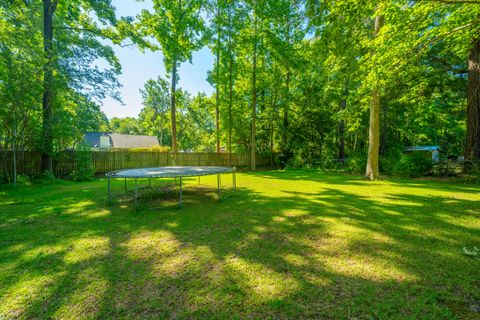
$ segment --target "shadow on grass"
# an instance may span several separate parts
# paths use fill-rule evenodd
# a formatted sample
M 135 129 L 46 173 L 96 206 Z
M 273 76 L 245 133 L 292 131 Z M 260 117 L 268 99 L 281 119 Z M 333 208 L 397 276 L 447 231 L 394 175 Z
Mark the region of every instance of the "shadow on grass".
M 106 204 L 104 185 L 94 182 L 81 185 L 69 184 L 11 196 L 4 204 L 0 218 L 0 293 L 0 316 L 34 318 L 72 317 L 117 318 L 420 318 L 478 317 L 472 308 L 480 299 L 479 262 L 461 255 L 461 246 L 479 244 L 478 226 L 465 224 L 465 219 L 480 218 L 480 203 L 474 200 L 456 199 L 450 196 L 421 196 L 405 192 L 410 186 L 400 189 L 405 193 L 387 194 L 381 202 L 368 197 L 369 184 L 359 178 L 326 174 L 261 172 L 251 175 L 274 180 L 299 181 L 305 180 L 322 183 L 321 192 L 287 191 L 277 194 L 242 188 L 218 201 L 213 188 L 188 192 L 183 210 L 134 210 L 131 203 L 110 207 Z M 344 183 L 366 188 L 364 196 L 335 187 Z M 429 182 L 426 188 L 441 188 Z M 450 185 L 446 192 L 459 191 Z

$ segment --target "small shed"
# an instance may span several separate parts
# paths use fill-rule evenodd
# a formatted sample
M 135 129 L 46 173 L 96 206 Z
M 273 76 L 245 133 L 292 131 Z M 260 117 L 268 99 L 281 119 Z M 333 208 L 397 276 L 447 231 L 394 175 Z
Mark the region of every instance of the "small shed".
M 409 153 L 420 152 L 431 153 L 431 159 L 433 164 L 434 164 L 438 163 L 440 159 L 439 156 L 440 147 L 438 146 L 409 146 L 411 147 L 407 147 L 404 151 L 404 153 Z

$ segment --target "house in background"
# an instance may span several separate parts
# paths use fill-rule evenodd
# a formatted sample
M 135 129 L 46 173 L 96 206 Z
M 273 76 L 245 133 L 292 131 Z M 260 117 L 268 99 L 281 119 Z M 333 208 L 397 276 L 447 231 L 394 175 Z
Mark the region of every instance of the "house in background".
M 114 133 L 104 132 L 86 132 L 84 138 L 85 144 L 93 148 L 121 148 L 125 149 L 134 148 L 150 148 L 159 146 L 159 142 L 157 136 L 137 135 L 130 135 Z

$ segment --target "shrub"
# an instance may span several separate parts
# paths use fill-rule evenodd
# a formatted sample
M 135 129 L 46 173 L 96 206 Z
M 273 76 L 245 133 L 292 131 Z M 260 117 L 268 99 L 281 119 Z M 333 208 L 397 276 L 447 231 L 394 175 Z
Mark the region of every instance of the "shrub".
M 367 157 L 366 154 L 362 153 L 356 153 L 351 156 L 348 160 L 347 165 L 347 171 L 357 174 L 364 174 L 365 172 L 366 165 L 367 161 Z
M 312 161 L 308 158 L 299 153 L 296 153 L 288 162 L 288 163 L 287 167 L 298 168 L 310 168 L 311 166 Z
M 156 147 L 144 148 L 132 148 L 128 150 L 131 152 L 170 152 L 171 150 L 171 148 L 167 146 L 154 146 Z
M 76 153 L 77 157 L 76 166 L 75 170 L 70 174 L 71 179 L 75 181 L 84 181 L 91 180 L 93 177 L 95 172 L 92 168 L 91 157 L 91 149 L 85 145 L 81 145 L 77 148 Z
M 17 175 L 17 185 L 28 185 L 30 182 L 30 178 L 26 175 L 22 174 L 18 174 L 20 175 Z
M 395 168 L 397 164 L 401 159 L 402 157 L 402 153 L 397 150 L 391 150 L 393 151 L 389 151 L 386 155 L 380 157 L 379 162 L 380 172 L 382 172 L 382 174 L 389 175 L 389 176 L 394 175 Z
M 26 175 L 22 174 L 17 174 L 16 181 L 17 186 L 20 185 L 29 185 L 30 183 L 30 177 Z M 0 173 L 0 185 L 5 184 L 12 184 L 13 182 L 13 177 L 9 177 L 5 175 L 1 175 Z
M 432 162 L 428 157 L 427 159 L 423 153 L 415 153 L 403 154 L 393 168 L 393 174 L 397 176 L 410 178 L 415 177 L 419 177 L 427 174 L 431 172 L 433 168 Z
M 70 178 L 75 181 L 85 181 L 92 180 L 94 176 L 94 171 L 93 169 L 85 168 L 79 168 L 79 169 L 72 171 L 71 175 L 70 173 Z
M 37 184 L 51 184 L 57 182 L 57 180 L 52 171 L 47 170 L 35 177 L 34 178 L 33 182 Z

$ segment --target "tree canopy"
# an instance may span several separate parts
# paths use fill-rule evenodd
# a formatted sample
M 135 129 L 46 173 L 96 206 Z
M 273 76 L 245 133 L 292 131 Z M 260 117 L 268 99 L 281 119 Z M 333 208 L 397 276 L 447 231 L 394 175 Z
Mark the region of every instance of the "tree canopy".
M 251 152 L 253 169 L 257 154 L 298 167 L 358 158 L 368 177 L 375 179 L 386 167 L 390 157 L 398 156 L 400 150 L 409 145 L 439 145 L 444 156 L 461 156 L 475 161 L 480 158 L 480 4 L 468 1 L 424 1 L 308 0 L 252 1 L 246 0 L 154 0 L 152 10 L 144 10 L 136 17 L 118 18 L 110 1 L 10 0 L 0 2 L 0 141 L 3 149 L 11 149 L 15 142 L 20 149 L 42 151 L 48 157 L 58 151 L 80 143 L 84 131 L 101 129 L 129 133 L 157 135 L 162 145 L 171 146 L 173 150 Z M 142 90 L 143 108 L 138 118 L 106 119 L 100 108 L 100 101 L 109 95 L 119 100 L 117 76 L 122 68 L 111 46 L 121 44 L 128 37 L 141 49 L 162 50 L 167 74 L 148 81 Z M 180 64 L 191 60 L 192 53 L 205 46 L 211 49 L 215 62 L 207 78 L 216 91 L 211 97 L 201 94 L 193 97 L 179 87 L 178 68 Z M 91 61 L 105 60 L 107 67 L 102 69 Z

